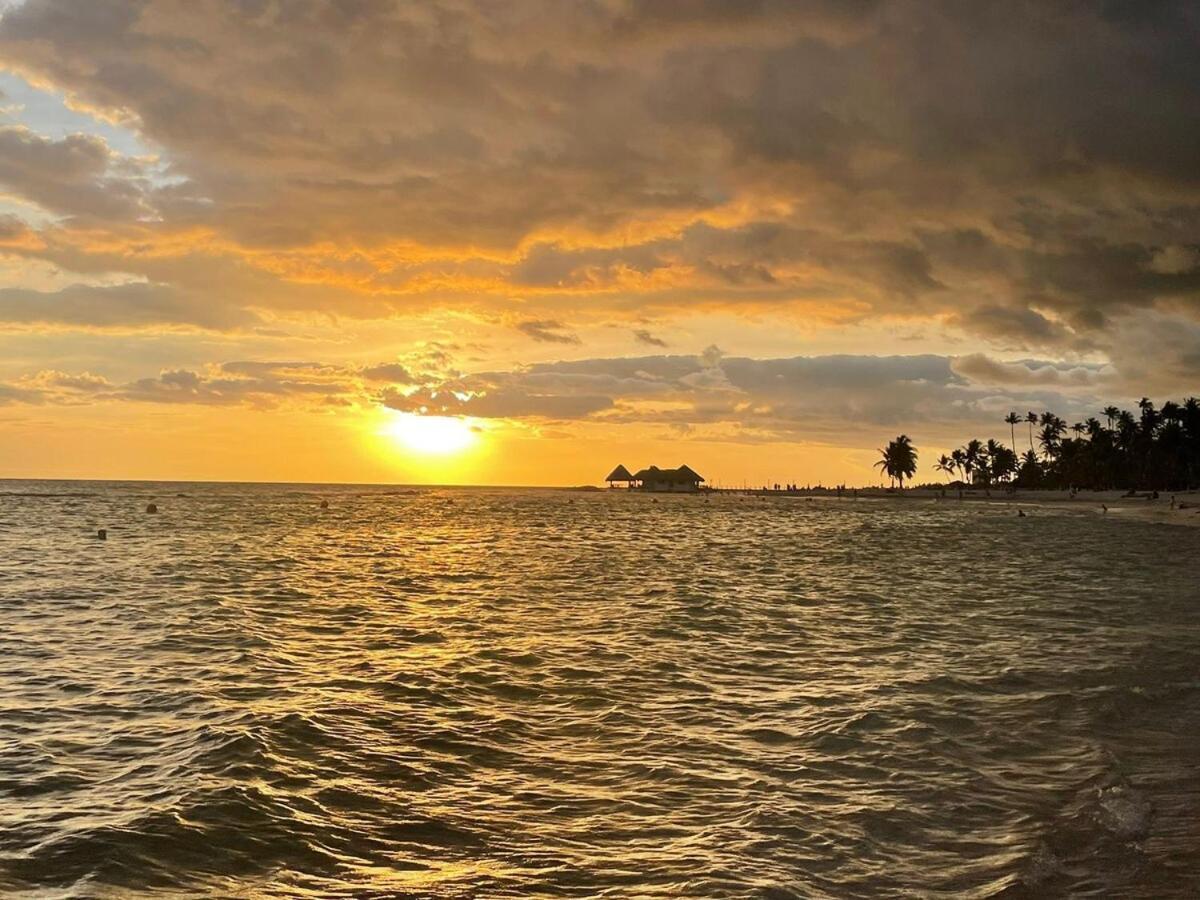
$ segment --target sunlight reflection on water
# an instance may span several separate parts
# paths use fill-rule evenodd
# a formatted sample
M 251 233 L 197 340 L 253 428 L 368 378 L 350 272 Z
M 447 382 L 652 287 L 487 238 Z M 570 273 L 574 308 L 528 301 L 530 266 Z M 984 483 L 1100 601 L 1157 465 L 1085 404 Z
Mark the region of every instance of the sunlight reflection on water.
M 53 896 L 138 890 L 244 896 L 408 894 L 446 896 L 895 896 L 1062 892 L 1159 896 L 1200 878 L 1194 832 L 1200 656 L 1193 574 L 1197 531 L 1106 519 L 1081 508 L 1039 509 L 1022 521 L 1004 507 L 953 503 L 713 499 L 531 491 L 5 482 L 0 495 L 0 889 Z

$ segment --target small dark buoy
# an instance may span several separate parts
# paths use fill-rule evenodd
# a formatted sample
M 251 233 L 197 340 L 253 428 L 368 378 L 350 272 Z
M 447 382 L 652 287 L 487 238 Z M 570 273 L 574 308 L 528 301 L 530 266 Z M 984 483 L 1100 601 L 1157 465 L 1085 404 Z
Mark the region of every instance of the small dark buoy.
M 323 509 L 327 509 L 329 508 L 329 504 L 327 500 L 322 500 L 320 504 L 320 508 Z
M 153 503 L 149 503 L 146 507 L 145 512 L 153 514 L 158 512 L 157 504 Z
M 102 528 L 97 530 L 96 536 L 98 540 L 104 541 L 107 540 L 107 530 Z

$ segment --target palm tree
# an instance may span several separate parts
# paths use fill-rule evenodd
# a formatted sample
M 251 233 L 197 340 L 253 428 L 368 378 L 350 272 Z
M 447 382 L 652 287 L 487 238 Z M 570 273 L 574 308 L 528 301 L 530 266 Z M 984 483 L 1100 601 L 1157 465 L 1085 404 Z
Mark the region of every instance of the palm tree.
M 881 477 L 886 474 L 889 478 L 893 488 L 895 483 L 895 478 L 891 456 L 891 443 L 887 447 L 879 448 L 877 452 L 880 454 L 880 458 L 873 466 L 881 470 Z
M 1066 422 L 1051 412 L 1047 411 L 1042 414 L 1039 420 L 1042 426 L 1039 439 L 1044 451 L 1047 456 L 1053 456 L 1058 449 L 1060 437 L 1067 431 Z
M 994 463 L 1001 450 L 1003 445 L 993 439 L 989 438 L 981 455 L 981 460 L 978 468 L 983 476 L 984 483 L 989 485 L 992 479 Z
M 963 452 L 964 458 L 964 469 L 966 473 L 968 483 L 973 483 L 972 475 L 979 467 L 983 461 L 984 451 L 982 443 L 976 439 L 972 439 L 965 447 Z
M 990 459 L 990 473 L 993 479 L 998 482 L 1006 481 L 1018 470 L 1018 459 L 1016 453 L 1011 449 L 1002 445 L 997 445 Z
M 956 466 L 955 459 L 943 453 L 938 459 L 934 467 L 935 471 L 939 471 L 945 473 L 949 476 L 955 475 Z
M 1041 480 L 1041 470 L 1038 458 L 1034 450 L 1030 449 L 1022 455 L 1021 462 L 1018 473 L 1018 482 L 1023 486 L 1036 488 Z
M 908 436 L 902 434 L 892 441 L 884 448 L 880 449 L 881 458 L 875 465 L 896 482 L 897 480 L 902 491 L 905 478 L 911 478 L 915 475 L 917 467 L 917 452 Z
M 1120 412 L 1118 407 L 1110 405 L 1106 407 L 1102 411 L 1107 420 L 1108 431 L 1112 431 L 1114 426 L 1114 421 L 1118 416 Z
M 1137 403 L 1141 412 L 1141 424 L 1143 433 L 1147 435 L 1152 435 L 1154 430 L 1158 423 L 1158 414 L 1154 407 L 1153 402 L 1144 397 Z
M 1128 450 L 1132 444 L 1137 428 L 1137 424 L 1132 414 L 1127 410 L 1120 410 L 1116 419 L 1116 432 L 1121 446 L 1123 450 Z
M 964 451 L 961 449 L 954 449 L 951 454 L 951 459 L 957 469 L 964 474 L 961 480 L 965 481 L 966 464 Z
M 911 440 L 907 435 L 902 434 L 895 440 L 896 475 L 902 490 L 905 477 L 910 479 L 916 474 L 918 454 L 916 448 L 912 445 Z
M 1004 422 L 1010 425 L 1010 435 L 1013 447 L 1015 448 L 1015 425 L 1021 421 L 1021 417 L 1014 411 L 1010 411 L 1010 413 L 1005 417 Z
M 1139 490 L 1189 490 L 1200 485 L 1200 399 L 1193 397 L 1180 401 L 1166 400 L 1158 407 L 1148 398 L 1141 398 L 1134 413 L 1114 406 L 1105 407 L 1101 413 L 1107 424 L 1094 415 L 1070 425 L 1051 411 L 1023 417 L 1029 425 L 1030 447 L 1018 461 L 1013 459 L 1011 450 L 994 440 L 973 440 L 939 459 L 937 469 L 944 472 L 960 471 L 965 481 L 982 486 L 1009 481 L 1016 462 L 1018 484 L 1027 487 L 1107 489 L 1117 487 Z M 1023 419 L 1014 412 L 1003 418 L 1010 427 L 1010 438 L 1015 441 L 1015 425 Z M 1034 425 L 1038 426 L 1039 447 L 1034 444 Z

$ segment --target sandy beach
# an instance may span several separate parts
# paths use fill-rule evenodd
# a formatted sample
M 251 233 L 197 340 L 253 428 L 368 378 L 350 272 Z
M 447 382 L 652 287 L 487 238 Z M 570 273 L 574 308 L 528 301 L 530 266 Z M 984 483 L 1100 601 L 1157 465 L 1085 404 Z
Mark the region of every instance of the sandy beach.
M 1130 496 L 1128 491 L 1090 491 L 1014 490 L 994 489 L 990 491 L 975 489 L 960 492 L 952 488 L 940 489 L 922 486 L 901 491 L 882 488 L 845 489 L 840 496 L 844 500 L 897 500 L 944 503 L 975 502 L 1003 504 L 1034 514 L 1039 506 L 1062 505 L 1094 510 L 1097 514 L 1177 525 L 1200 527 L 1200 491 L 1178 492 L 1160 492 L 1157 499 L 1143 491 Z M 839 499 L 835 489 L 815 488 L 801 491 L 719 491 L 723 493 L 799 499 Z

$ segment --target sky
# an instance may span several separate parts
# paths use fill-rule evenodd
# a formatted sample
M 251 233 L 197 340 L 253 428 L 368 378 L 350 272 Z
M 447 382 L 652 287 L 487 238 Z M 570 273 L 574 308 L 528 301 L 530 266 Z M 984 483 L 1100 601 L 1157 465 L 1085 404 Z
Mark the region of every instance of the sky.
M 1186 0 L 984 4 L 931 0 L 428 0 L 0 0 L 0 477 L 120 478 L 570 485 L 599 482 L 612 467 L 689 464 L 713 483 L 877 483 L 876 448 L 903 431 L 920 449 L 919 480 L 933 480 L 936 455 L 973 437 L 1010 440 L 1007 412 L 1052 410 L 1072 423 L 1109 405 L 1200 394 L 1200 7 Z

